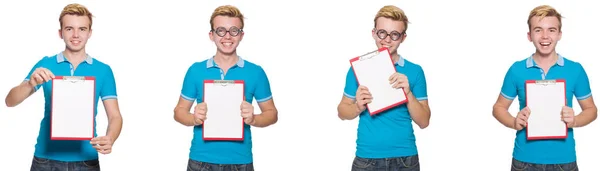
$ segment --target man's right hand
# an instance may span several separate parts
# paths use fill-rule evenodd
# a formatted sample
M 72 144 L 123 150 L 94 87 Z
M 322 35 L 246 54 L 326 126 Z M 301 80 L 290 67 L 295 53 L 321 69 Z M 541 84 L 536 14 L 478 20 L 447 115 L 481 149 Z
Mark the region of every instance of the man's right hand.
M 530 113 L 531 113 L 529 108 L 527 107 L 525 107 L 518 113 L 515 119 L 514 126 L 514 127 L 517 131 L 521 130 L 527 126 L 528 116 L 529 118 Z
M 360 85 L 362 86 L 359 86 L 356 92 L 356 102 L 359 112 L 362 113 L 366 108 L 366 104 L 371 103 L 372 99 L 371 93 L 369 91 L 367 87 Z
M 54 78 L 55 78 L 54 74 L 49 70 L 45 68 L 41 67 L 39 67 L 34 71 L 30 77 L 29 84 L 30 86 L 34 87 L 49 81 Z
M 194 117 L 194 123 L 197 125 L 203 124 L 204 120 L 206 120 L 207 107 L 206 103 L 202 102 L 203 103 L 200 103 L 195 106 L 193 115 Z

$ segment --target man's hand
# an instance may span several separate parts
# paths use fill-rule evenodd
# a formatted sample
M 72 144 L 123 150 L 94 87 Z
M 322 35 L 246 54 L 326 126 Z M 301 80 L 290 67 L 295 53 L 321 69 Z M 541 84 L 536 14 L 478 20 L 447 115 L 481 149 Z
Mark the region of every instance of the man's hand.
M 41 67 L 39 67 L 34 71 L 30 77 L 29 84 L 30 86 L 34 87 L 38 85 L 42 84 L 51 80 L 55 77 L 51 71 L 45 68 Z
M 571 107 L 565 106 L 564 105 L 561 111 L 562 122 L 563 120 L 566 123 L 569 128 L 571 128 L 575 127 L 575 120 L 574 111 Z
M 91 140 L 90 142 L 97 151 L 102 154 L 108 154 L 112 152 L 113 139 L 109 136 L 99 136 L 101 137 L 96 137 Z
M 367 87 L 361 85 L 361 86 L 358 87 L 356 94 L 356 104 L 360 113 L 366 110 L 366 104 L 371 103 L 372 99 L 372 96 Z
M 514 127 L 517 131 L 522 130 L 525 126 L 526 128 L 527 124 L 528 118 L 531 112 L 529 108 L 527 107 L 525 107 L 518 113 L 515 119 L 514 126 Z
M 243 101 L 240 107 L 241 113 L 242 118 L 244 118 L 244 122 L 249 125 L 252 125 L 254 121 L 254 108 L 251 104 L 246 101 Z
M 195 106 L 193 115 L 194 117 L 194 124 L 197 125 L 203 124 L 203 123 L 206 119 L 207 107 L 206 103 L 202 102 L 203 103 L 200 103 Z
M 390 76 L 389 79 L 389 83 L 392 84 L 393 88 L 400 89 L 398 88 L 403 88 L 404 92 L 407 94 L 409 94 L 411 90 L 410 91 L 410 87 L 408 79 L 406 75 L 396 72 Z

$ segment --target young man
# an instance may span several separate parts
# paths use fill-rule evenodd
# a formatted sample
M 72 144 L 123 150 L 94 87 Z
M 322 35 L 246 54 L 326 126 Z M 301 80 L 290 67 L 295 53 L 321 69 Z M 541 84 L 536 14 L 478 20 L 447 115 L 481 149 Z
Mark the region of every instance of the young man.
M 118 105 L 115 81 L 111 67 L 88 55 L 85 50 L 85 46 L 92 33 L 92 15 L 87 8 L 79 4 L 70 4 L 63 8 L 59 18 L 60 26 L 58 33 L 60 38 L 64 40 L 66 47 L 63 51 L 55 55 L 44 57 L 34 66 L 21 84 L 11 89 L 5 100 L 8 107 L 13 107 L 18 105 L 42 87 L 45 99 L 45 112 L 42 120 L 32 163 L 31 170 L 100 170 L 98 158 L 98 153 L 107 154 L 111 153 L 112 147 L 121 132 L 122 119 Z M 50 140 L 50 114 L 52 90 L 52 79 L 56 76 L 93 76 L 96 80 L 97 93 L 94 98 L 96 103 L 101 99 L 106 110 L 108 121 L 108 128 L 105 136 L 97 136 L 94 131 L 95 138 L 88 140 Z M 98 112 L 94 110 L 94 117 Z
M 573 128 L 586 126 L 597 118 L 597 109 L 593 101 L 587 74 L 581 64 L 568 59 L 559 54 L 554 50 L 561 37 L 561 14 L 551 7 L 546 5 L 542 5 L 535 8 L 531 11 L 527 22 L 529 27 L 528 38 L 534 45 L 536 49 L 535 53 L 525 59 L 515 62 L 506 73 L 500 94 L 493 108 L 493 114 L 496 119 L 505 126 L 517 130 L 515 139 L 512 163 L 512 170 L 579 170 L 576 161 L 575 141 L 573 135 Z M 555 79 L 566 79 L 566 93 L 567 105 L 563 107 L 560 116 L 568 127 L 568 137 L 563 140 L 539 140 L 527 141 L 526 134 L 527 121 L 531 110 L 526 106 L 525 85 L 525 80 L 552 80 Z M 519 101 L 520 111 L 515 118 L 507 111 L 517 96 Z M 582 109 L 581 114 L 575 115 L 572 106 L 572 99 L 574 95 Z
M 378 114 L 374 116 L 370 116 L 369 112 L 366 108 L 366 104 L 370 102 L 372 98 L 369 92 L 369 88 L 358 84 L 352 69 L 347 72 L 344 95 L 338 106 L 338 117 L 344 120 L 351 120 L 359 116 L 356 155 L 352 166 L 352 171 L 365 171 L 388 170 L 415 171 L 420 170 L 420 166 L 412 123 L 413 120 L 422 130 L 428 126 L 430 117 L 430 110 L 428 105 L 425 75 L 421 66 L 407 60 L 398 54 L 397 50 L 400 44 L 405 40 L 408 21 L 407 17 L 400 8 L 393 6 L 383 6 L 374 18 L 375 27 L 372 31 L 372 35 L 378 48 L 387 47 L 390 51 L 397 73 L 390 73 L 389 81 L 396 88 L 403 88 L 408 98 L 407 103 Z
M 209 37 L 217 47 L 216 54 L 210 58 L 201 62 L 197 62 L 190 66 L 184 78 L 180 97 L 177 105 L 174 110 L 174 120 L 186 126 L 193 126 L 194 134 L 189 156 L 188 169 L 196 171 L 207 169 L 215 171 L 227 171 L 231 170 L 244 171 L 253 171 L 253 163 L 251 126 L 258 127 L 266 127 L 277 122 L 277 110 L 274 104 L 270 88 L 270 83 L 264 70 L 258 65 L 245 60 L 236 54 L 236 49 L 244 35 L 244 17 L 237 7 L 226 5 L 215 9 L 211 17 Z M 204 120 L 211 119 L 206 114 L 211 105 L 203 102 L 203 80 L 243 80 L 245 84 L 245 100 L 240 105 L 240 115 L 244 121 L 244 140 L 240 142 L 222 141 L 203 141 L 202 126 Z M 254 109 L 251 103 L 255 98 L 262 113 L 257 115 L 253 113 Z M 189 113 L 194 102 L 197 102 L 193 113 Z

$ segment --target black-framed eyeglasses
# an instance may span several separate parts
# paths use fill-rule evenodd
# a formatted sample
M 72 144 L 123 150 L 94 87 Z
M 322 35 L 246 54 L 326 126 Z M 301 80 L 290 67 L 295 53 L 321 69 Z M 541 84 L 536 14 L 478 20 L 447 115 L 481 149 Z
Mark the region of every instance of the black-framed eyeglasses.
M 219 37 L 223 37 L 228 33 L 233 37 L 235 37 L 241 33 L 243 32 L 243 30 L 236 27 L 237 26 L 233 26 L 228 29 L 230 30 L 228 30 L 224 27 L 218 27 L 215 29 L 213 29 L 210 31 L 216 33 Z
M 406 32 L 399 33 L 401 32 L 393 31 L 388 34 L 388 32 L 386 30 L 380 29 L 376 31 L 376 34 L 380 39 L 384 39 L 390 36 L 391 40 L 396 41 L 400 39 L 405 33 Z

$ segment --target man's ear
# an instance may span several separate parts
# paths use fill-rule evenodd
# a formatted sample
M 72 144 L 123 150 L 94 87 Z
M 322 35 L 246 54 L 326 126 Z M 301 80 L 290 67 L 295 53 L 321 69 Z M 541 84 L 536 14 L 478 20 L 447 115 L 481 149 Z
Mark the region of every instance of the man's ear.
M 376 34 L 375 28 L 373 28 L 372 32 L 372 36 L 375 41 L 377 41 L 378 38 Z
M 243 38 L 245 32 L 241 32 L 238 36 L 240 36 L 239 39 L 240 42 Z
M 211 30 L 208 35 L 209 35 L 209 39 L 214 42 L 213 33 Z
M 59 29 L 58 32 L 59 38 L 64 39 L 62 32 L 62 29 Z
M 407 34 L 405 33 L 403 34 L 402 35 L 400 41 L 400 43 L 403 43 L 405 40 L 407 36 Z
M 527 37 L 530 42 L 532 42 L 531 33 L 532 32 L 527 32 Z

